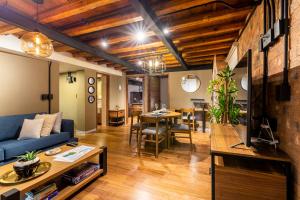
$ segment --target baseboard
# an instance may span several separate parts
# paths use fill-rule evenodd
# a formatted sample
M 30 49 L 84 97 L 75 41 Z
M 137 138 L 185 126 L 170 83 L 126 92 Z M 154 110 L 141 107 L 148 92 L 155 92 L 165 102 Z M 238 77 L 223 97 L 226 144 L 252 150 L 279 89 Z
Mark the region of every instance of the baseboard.
M 91 133 L 96 131 L 96 128 L 91 130 L 86 131 L 76 130 L 76 134 L 86 134 Z

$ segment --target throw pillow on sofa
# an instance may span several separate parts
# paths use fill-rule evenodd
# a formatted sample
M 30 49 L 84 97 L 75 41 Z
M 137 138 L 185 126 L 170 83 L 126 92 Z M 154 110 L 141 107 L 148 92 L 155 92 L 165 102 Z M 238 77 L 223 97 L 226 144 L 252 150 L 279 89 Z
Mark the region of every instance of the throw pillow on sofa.
M 53 128 L 56 118 L 57 115 L 55 114 L 37 114 L 35 117 L 35 119 L 44 119 L 44 121 L 42 129 L 40 133 L 41 137 L 49 136 Z
M 44 123 L 44 119 L 34 119 L 32 120 L 28 119 L 24 119 L 24 120 L 20 134 L 18 140 L 22 139 L 39 138 L 40 138 L 40 134 Z
M 62 132 L 61 131 L 62 117 L 62 112 L 58 112 L 57 114 L 56 112 L 56 118 L 52 131 L 58 133 Z

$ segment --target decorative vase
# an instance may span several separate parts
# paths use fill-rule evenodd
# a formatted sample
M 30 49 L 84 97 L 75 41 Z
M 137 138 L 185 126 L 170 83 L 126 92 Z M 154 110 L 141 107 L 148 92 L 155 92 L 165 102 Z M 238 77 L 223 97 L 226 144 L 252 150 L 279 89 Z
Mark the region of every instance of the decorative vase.
M 22 178 L 26 178 L 32 176 L 35 172 L 40 162 L 40 160 L 37 156 L 35 159 L 30 161 L 26 161 L 18 160 L 13 166 L 14 170 L 18 176 Z

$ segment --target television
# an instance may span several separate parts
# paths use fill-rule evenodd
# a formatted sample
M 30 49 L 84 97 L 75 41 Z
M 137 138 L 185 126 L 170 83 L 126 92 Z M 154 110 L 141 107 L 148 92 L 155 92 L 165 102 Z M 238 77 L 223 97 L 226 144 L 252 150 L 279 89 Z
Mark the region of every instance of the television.
M 233 72 L 234 74 L 233 79 L 235 80 L 239 90 L 237 98 L 235 103 L 240 105 L 241 112 L 240 113 L 239 124 L 233 126 L 239 135 L 241 142 L 237 144 L 233 144 L 232 147 L 235 147 L 241 144 L 243 144 L 250 148 L 251 144 L 252 128 L 251 122 L 252 124 L 252 107 L 254 106 L 252 102 L 252 53 L 251 49 L 249 49 L 234 69 Z

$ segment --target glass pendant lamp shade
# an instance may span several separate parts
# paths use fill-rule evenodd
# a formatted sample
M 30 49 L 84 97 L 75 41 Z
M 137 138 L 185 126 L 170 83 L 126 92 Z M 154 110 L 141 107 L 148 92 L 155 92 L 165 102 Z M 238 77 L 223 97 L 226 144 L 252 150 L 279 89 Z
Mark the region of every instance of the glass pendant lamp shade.
M 48 37 L 39 32 L 27 32 L 29 33 L 25 33 L 21 38 L 21 49 L 26 53 L 30 55 L 41 57 L 50 57 L 53 52 L 53 47 L 52 43 Z

